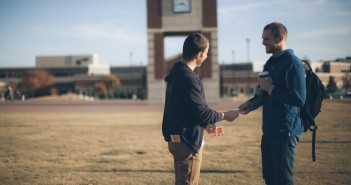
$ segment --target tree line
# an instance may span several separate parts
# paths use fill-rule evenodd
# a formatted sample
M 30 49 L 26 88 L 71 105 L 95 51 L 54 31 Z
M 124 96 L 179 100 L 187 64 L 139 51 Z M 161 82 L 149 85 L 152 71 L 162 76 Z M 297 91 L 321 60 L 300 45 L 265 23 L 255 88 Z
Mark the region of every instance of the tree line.
M 39 69 L 34 70 L 30 70 L 26 72 L 19 83 L 9 82 L 7 90 L 5 92 L 5 98 L 10 100 L 23 98 L 23 96 L 28 97 L 36 97 L 50 95 L 58 95 L 58 90 L 56 86 L 55 77 L 49 73 L 45 70 Z M 117 89 L 121 86 L 121 81 L 117 76 L 113 75 L 106 75 L 105 78 L 99 81 L 96 81 L 94 85 L 95 91 L 100 98 L 115 98 L 113 91 Z
M 34 70 L 30 70 L 26 72 L 21 81 L 17 84 L 11 81 L 5 93 L 5 99 L 20 99 L 24 97 L 36 97 L 50 95 L 58 95 L 58 90 L 56 86 L 55 77 L 49 73 L 45 70 L 39 69 Z M 94 87 L 98 97 L 103 99 L 108 98 L 118 98 L 115 95 L 114 90 L 119 89 L 122 84 L 120 80 L 117 76 L 113 75 L 108 75 L 102 80 L 95 82 Z M 342 78 L 343 84 L 342 88 L 346 91 L 351 91 L 351 77 L 348 71 Z M 328 83 L 326 86 L 327 91 L 332 92 L 338 90 L 337 85 L 333 76 L 330 76 Z

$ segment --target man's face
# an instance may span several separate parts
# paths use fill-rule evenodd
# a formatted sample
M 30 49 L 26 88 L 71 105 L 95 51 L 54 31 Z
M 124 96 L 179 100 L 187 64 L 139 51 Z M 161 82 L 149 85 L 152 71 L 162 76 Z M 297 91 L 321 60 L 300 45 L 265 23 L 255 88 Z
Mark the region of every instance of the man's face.
M 209 48 L 209 44 L 208 43 L 206 50 L 205 48 L 204 52 L 200 52 L 200 55 L 197 61 L 197 67 L 200 67 L 201 65 L 207 57 L 208 52 Z
M 279 38 L 275 38 L 272 33 L 270 29 L 266 30 L 264 30 L 262 36 L 262 43 L 265 47 L 266 52 L 267 54 L 272 53 L 272 54 L 276 53 L 279 47 Z

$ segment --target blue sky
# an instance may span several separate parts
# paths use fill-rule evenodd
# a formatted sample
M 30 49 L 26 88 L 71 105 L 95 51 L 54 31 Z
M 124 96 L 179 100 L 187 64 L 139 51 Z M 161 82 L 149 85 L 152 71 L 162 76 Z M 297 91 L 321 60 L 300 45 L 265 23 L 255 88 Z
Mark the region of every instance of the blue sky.
M 115 66 L 147 64 L 147 53 L 146 0 L 130 0 L 126 1 L 116 0 L 61 0 L 57 1 L 51 0 L 0 0 L 0 67 L 20 67 L 35 66 L 35 55 L 64 55 L 87 54 L 95 53 L 99 55 L 100 63 Z M 282 22 L 288 29 L 288 48 L 294 49 L 296 54 L 301 57 L 306 57 L 312 60 L 329 60 L 351 56 L 351 0 L 268 0 L 264 1 L 258 0 L 217 0 L 218 12 L 218 54 L 220 63 L 246 62 L 248 58 L 246 38 L 250 39 L 249 48 L 251 61 L 264 61 L 270 57 L 264 51 L 261 38 L 262 28 L 267 24 L 274 21 Z M 165 41 L 166 57 L 176 54 L 181 51 L 183 38 L 167 38 Z

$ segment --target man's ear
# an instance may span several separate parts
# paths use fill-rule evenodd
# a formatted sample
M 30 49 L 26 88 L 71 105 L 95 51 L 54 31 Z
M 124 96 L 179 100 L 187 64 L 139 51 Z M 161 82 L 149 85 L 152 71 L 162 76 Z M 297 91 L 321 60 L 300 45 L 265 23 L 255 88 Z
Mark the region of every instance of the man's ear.
M 284 36 L 282 35 L 278 36 L 280 37 L 276 37 L 275 36 L 274 41 L 276 44 L 280 43 L 284 40 Z
M 194 57 L 196 59 L 200 58 L 202 56 L 202 52 L 198 52 Z

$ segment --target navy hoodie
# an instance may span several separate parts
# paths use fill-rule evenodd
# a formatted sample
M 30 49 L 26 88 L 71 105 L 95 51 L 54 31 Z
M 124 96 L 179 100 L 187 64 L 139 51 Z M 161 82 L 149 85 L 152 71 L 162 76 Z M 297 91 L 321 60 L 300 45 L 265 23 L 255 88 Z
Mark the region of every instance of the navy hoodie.
M 170 136 L 172 134 L 176 134 L 181 136 L 181 141 L 187 144 L 194 152 L 198 152 L 202 144 L 204 128 L 207 124 L 214 124 L 222 119 L 221 113 L 215 111 L 209 108 L 209 107 L 206 103 L 203 87 L 201 82 L 197 75 L 185 64 L 181 62 L 176 62 L 165 79 L 167 83 L 166 96 L 163 119 L 162 126 L 162 130 L 165 141 L 171 141 Z

